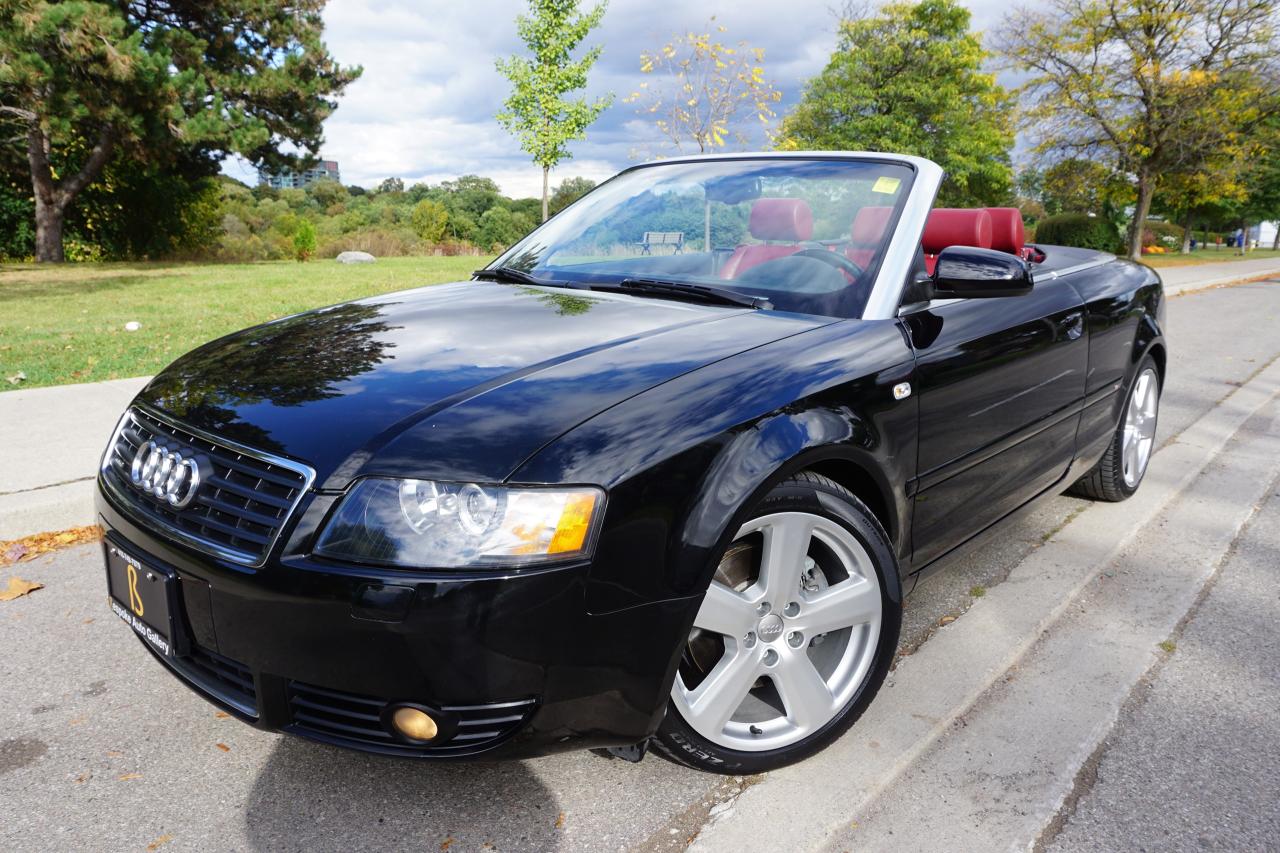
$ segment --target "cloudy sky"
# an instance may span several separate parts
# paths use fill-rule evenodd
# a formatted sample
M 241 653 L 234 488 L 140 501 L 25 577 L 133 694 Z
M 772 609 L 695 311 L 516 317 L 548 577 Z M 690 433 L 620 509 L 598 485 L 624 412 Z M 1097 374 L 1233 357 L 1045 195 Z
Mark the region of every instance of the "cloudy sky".
M 471 172 L 492 177 L 513 197 L 540 194 L 540 173 L 494 119 L 509 88 L 494 68 L 494 59 L 520 50 L 514 19 L 527 5 L 521 0 L 330 0 L 325 15 L 327 44 L 339 62 L 364 66 L 363 76 L 349 88 L 327 125 L 323 157 L 339 161 L 343 183 L 372 186 L 389 176 L 434 183 Z M 783 94 L 783 110 L 798 99 L 805 80 L 822 70 L 835 44 L 835 13 L 841 0 L 702 0 L 692 3 L 664 0 L 611 0 L 603 22 L 587 43 L 603 45 L 603 53 L 592 74 L 588 95 L 615 92 L 618 101 L 590 128 L 587 140 L 572 145 L 573 158 L 552 173 L 552 182 L 577 174 L 601 180 L 634 160 L 636 149 L 653 140 L 653 130 L 621 98 L 635 90 L 642 77 L 638 69 L 640 52 L 657 48 L 677 32 L 706 30 L 710 15 L 729 30 L 721 38 L 764 48 L 766 72 Z M 1009 4 L 992 0 L 971 0 L 975 27 L 982 31 L 994 24 L 999 10 Z M 243 163 L 227 162 L 226 171 L 244 180 L 253 180 Z

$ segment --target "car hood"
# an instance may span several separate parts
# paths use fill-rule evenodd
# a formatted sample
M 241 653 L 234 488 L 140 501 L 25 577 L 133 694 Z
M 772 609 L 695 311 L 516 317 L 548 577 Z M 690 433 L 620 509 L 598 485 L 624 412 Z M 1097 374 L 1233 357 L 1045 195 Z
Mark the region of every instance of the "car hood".
M 138 400 L 195 428 L 312 465 L 322 489 L 341 489 L 355 476 L 375 474 L 494 482 L 504 480 L 529 455 L 587 418 L 631 396 L 703 365 L 829 322 L 817 318 L 590 292 L 478 282 L 462 282 L 385 295 L 296 315 L 226 336 L 190 352 L 158 375 L 140 394 Z

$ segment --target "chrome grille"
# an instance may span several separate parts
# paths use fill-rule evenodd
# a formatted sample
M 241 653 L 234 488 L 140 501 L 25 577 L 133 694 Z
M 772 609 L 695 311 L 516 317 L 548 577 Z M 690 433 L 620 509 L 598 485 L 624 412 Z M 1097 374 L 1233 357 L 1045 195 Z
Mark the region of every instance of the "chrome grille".
M 103 464 L 103 482 L 134 517 L 157 524 L 179 540 L 214 555 L 243 565 L 256 566 L 262 563 L 290 515 L 315 475 L 306 465 L 259 452 L 181 425 L 146 410 L 134 407 L 122 419 Z M 135 488 L 130 481 L 130 467 L 139 447 L 151 440 L 204 460 L 211 471 L 203 480 L 191 504 L 180 510 Z

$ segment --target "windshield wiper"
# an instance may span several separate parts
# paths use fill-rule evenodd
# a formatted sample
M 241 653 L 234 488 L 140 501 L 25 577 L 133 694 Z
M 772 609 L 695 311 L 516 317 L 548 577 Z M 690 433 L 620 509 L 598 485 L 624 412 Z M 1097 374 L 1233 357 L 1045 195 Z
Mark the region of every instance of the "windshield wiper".
M 699 299 L 707 302 L 745 307 L 761 310 L 773 308 L 771 301 L 762 297 L 752 297 L 727 289 L 684 282 L 647 278 L 629 278 L 621 281 L 618 286 L 624 289 L 649 293 Z
M 481 269 L 473 272 L 472 277 L 478 280 L 515 283 L 542 286 L 564 287 L 568 285 L 557 282 L 543 280 L 524 271 L 510 266 L 500 266 L 500 267 Z

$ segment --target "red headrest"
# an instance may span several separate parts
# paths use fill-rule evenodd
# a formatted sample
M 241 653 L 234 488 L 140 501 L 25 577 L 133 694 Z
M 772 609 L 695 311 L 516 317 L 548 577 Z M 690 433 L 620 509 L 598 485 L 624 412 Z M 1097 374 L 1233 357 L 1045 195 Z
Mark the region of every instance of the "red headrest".
M 937 208 L 929 214 L 922 240 L 922 249 L 927 254 L 936 254 L 946 247 L 957 245 L 990 248 L 992 243 L 992 232 L 991 217 L 985 209 L 959 209 Z
M 1021 214 L 1017 208 L 999 207 L 985 208 L 991 219 L 992 227 L 992 237 L 991 248 L 1012 254 L 1020 254 L 1024 247 L 1025 239 L 1024 227 Z
M 811 239 L 813 230 L 813 218 L 809 204 L 801 199 L 779 198 L 760 198 L 754 202 L 750 213 L 749 228 L 751 235 L 756 239 L 767 240 L 805 241 Z
M 892 207 L 886 206 L 870 206 L 859 209 L 852 223 L 850 241 L 851 245 L 862 247 L 874 246 L 878 244 L 884 233 L 892 212 Z

